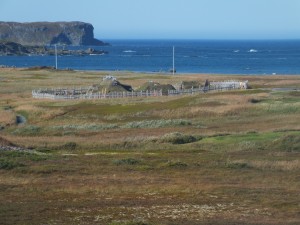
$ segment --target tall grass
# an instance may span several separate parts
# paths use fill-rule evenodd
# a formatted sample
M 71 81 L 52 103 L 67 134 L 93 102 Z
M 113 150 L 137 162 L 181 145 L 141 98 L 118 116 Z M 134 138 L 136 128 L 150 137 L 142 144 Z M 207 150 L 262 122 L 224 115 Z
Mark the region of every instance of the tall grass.
M 192 123 L 190 120 L 178 119 L 171 119 L 167 120 L 147 120 L 130 122 L 121 127 L 124 128 L 157 128 L 168 127 L 187 126 L 192 125 Z
M 25 126 L 20 128 L 15 129 L 12 133 L 16 135 L 27 136 L 35 136 L 39 135 L 41 131 L 41 127 L 40 126 L 32 125 L 27 125 L 29 126 Z
M 16 122 L 16 115 L 13 111 L 9 110 L 1 110 L 0 108 L 0 126 L 10 126 L 15 124 Z
M 300 170 L 300 160 L 296 159 L 298 160 L 289 160 L 291 161 L 283 160 L 273 160 L 275 161 L 267 160 L 237 160 L 231 161 L 227 163 L 228 167 L 233 168 L 240 168 L 238 169 L 245 168 L 253 168 L 263 170 L 267 170 L 286 171 L 296 171 Z
M 92 124 L 88 124 L 78 125 L 74 124 L 54 126 L 50 127 L 50 129 L 55 130 L 83 130 L 96 131 L 100 131 L 114 129 L 126 129 L 131 128 L 129 129 L 146 128 L 157 128 L 170 127 L 189 126 L 193 124 L 190 120 L 178 119 L 171 119 L 169 120 L 151 120 L 135 121 L 126 123 L 122 125 L 122 124 Z

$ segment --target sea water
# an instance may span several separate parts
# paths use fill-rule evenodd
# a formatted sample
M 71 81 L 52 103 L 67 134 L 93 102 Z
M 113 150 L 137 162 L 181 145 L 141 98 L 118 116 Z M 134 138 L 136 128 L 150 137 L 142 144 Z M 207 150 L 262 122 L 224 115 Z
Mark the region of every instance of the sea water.
M 102 55 L 71 56 L 58 56 L 58 68 L 63 69 L 85 70 L 116 71 L 151 72 L 158 72 L 165 73 L 172 69 L 173 63 L 173 45 L 175 48 L 175 66 L 177 73 L 199 73 L 222 74 L 256 74 L 260 75 L 269 74 L 300 74 L 300 40 L 260 41 L 220 41 L 188 40 L 104 40 L 112 45 L 110 46 L 88 46 L 95 49 L 108 51 L 110 53 Z M 55 66 L 55 56 L 0 56 L 0 65 L 20 67 L 45 66 Z M 73 49 L 87 49 L 88 45 L 84 47 L 69 47 Z

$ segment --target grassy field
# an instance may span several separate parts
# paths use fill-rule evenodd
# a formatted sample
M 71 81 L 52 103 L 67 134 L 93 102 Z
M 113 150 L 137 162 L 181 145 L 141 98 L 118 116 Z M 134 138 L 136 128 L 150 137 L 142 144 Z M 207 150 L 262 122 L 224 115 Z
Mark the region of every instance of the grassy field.
M 151 80 L 166 84 L 175 84 L 181 81 L 196 80 L 204 83 L 206 79 L 218 81 L 232 79 L 249 80 L 252 89 L 221 92 L 215 92 L 184 96 L 117 99 L 56 101 L 33 99 L 30 94 L 32 89 L 51 87 L 84 87 L 98 83 L 107 72 L 87 72 L 14 69 L 0 69 L 0 146 L 20 147 L 28 150 L 0 150 L 0 224 L 108 224 L 112 225 L 205 224 L 240 224 L 244 225 L 269 224 L 295 225 L 300 223 L 300 76 L 241 76 L 197 74 L 170 75 L 117 72 L 112 73 L 123 83 L 132 85 L 135 90 L 147 81 Z M 23 118 L 21 124 L 17 124 L 17 116 Z

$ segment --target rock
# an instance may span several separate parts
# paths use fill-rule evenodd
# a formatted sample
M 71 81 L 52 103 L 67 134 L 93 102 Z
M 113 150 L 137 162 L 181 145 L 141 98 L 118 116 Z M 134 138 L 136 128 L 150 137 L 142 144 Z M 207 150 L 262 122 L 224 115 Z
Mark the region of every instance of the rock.
M 18 43 L 22 45 L 33 46 L 39 46 L 59 44 L 72 45 L 78 46 L 82 45 L 101 46 L 108 44 L 94 38 L 94 34 L 93 32 L 94 28 L 91 24 L 82 22 L 38 22 L 28 23 L 6 22 L 0 22 L 0 40 L 5 41 Z
M 1 43 L 0 44 L 0 55 L 20 55 L 29 54 L 29 51 L 24 46 L 17 43 L 11 42 L 3 42 Z
M 43 46 L 24 46 L 20 44 L 13 42 L 0 42 L 0 56 L 13 56 L 34 55 L 55 55 L 55 51 L 53 47 L 48 48 Z M 107 54 L 108 52 L 101 50 L 97 50 L 90 48 L 86 50 L 68 50 L 64 48 L 65 49 L 58 49 L 57 52 L 58 55 L 72 55 L 77 56 L 94 55 L 98 55 Z
M 48 50 L 44 47 L 40 46 L 24 46 L 20 44 L 13 42 L 0 42 L 0 55 L 24 55 L 37 54 L 41 54 L 46 53 L 44 52 Z

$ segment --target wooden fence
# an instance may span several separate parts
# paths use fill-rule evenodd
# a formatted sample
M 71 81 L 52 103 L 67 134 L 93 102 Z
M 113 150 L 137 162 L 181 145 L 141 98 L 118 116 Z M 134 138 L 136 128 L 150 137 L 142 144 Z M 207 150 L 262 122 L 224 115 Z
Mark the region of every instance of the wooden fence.
M 65 89 L 67 88 L 49 89 L 45 89 L 33 90 L 32 93 L 33 98 L 48 99 L 98 99 L 121 98 L 147 97 L 157 97 L 163 95 L 162 90 L 158 91 L 147 91 L 117 92 L 105 93 L 99 92 L 95 93 L 92 86 L 88 88 L 73 88 Z M 248 86 L 248 81 L 244 82 L 234 81 L 227 81 L 223 82 L 211 82 L 209 86 L 203 87 L 200 86 L 195 88 L 188 89 L 168 90 L 167 96 L 188 95 L 198 93 L 204 93 L 210 91 L 225 91 L 237 89 L 246 89 Z
M 229 86 L 225 87 L 219 86 L 215 86 L 203 87 L 187 89 L 175 90 L 168 90 L 168 96 L 183 95 L 189 95 L 199 93 L 204 93 L 210 91 L 227 91 L 236 89 L 240 89 L 240 86 L 235 86 Z
M 135 91 L 129 92 L 119 92 L 103 93 L 97 92 L 99 93 L 88 93 L 82 94 L 84 93 L 79 91 L 81 90 L 63 89 L 52 89 L 52 90 L 48 92 L 47 90 L 33 90 L 32 93 L 33 98 L 46 99 L 99 99 L 120 98 L 124 98 L 145 97 L 153 97 L 162 96 L 162 91 L 145 91 L 133 92 Z

